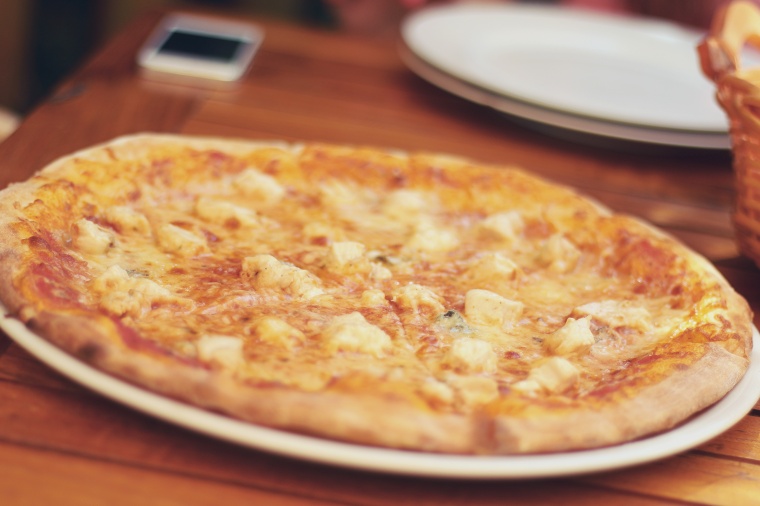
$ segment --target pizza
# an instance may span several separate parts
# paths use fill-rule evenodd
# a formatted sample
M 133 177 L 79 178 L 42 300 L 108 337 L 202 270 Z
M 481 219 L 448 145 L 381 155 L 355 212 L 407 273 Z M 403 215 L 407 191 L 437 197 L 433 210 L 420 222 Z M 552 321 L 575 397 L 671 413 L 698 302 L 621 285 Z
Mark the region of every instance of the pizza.
M 491 166 L 452 156 L 355 146 L 223 139 L 146 133 L 117 139 L 62 158 L 0 194 L 0 297 L 8 315 L 83 362 L 153 392 L 258 425 L 350 443 L 426 452 L 469 454 L 518 454 L 588 449 L 617 444 L 668 430 L 721 399 L 741 379 L 749 364 L 753 329 L 749 307 L 710 263 L 677 241 L 635 218 L 617 214 L 569 189 L 511 166 Z

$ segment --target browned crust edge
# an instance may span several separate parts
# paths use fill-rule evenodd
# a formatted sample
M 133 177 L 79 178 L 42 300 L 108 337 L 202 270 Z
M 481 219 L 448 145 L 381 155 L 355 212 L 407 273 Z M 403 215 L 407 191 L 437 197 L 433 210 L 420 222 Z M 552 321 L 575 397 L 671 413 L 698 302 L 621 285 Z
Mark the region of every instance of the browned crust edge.
M 633 440 L 670 429 L 718 401 L 738 383 L 748 367 L 748 360 L 737 356 L 714 344 L 708 344 L 704 356 L 684 370 L 676 370 L 661 382 L 646 387 L 635 396 L 613 404 L 608 403 L 598 410 L 578 410 L 571 412 L 562 411 L 555 416 L 548 416 L 538 419 L 520 419 L 500 417 L 495 421 L 493 443 L 500 453 L 543 452 L 601 447 Z
M 542 411 L 540 417 L 509 417 L 483 418 L 479 416 L 441 415 L 399 406 L 393 399 L 347 395 L 330 392 L 309 393 L 276 388 L 253 387 L 238 383 L 233 377 L 221 372 L 164 362 L 147 355 L 125 353 L 122 345 L 105 338 L 113 334 L 89 320 L 42 313 L 31 324 L 33 330 L 50 337 L 53 342 L 80 359 L 138 385 L 205 408 L 222 412 L 257 424 L 362 444 L 445 453 L 515 454 L 585 449 L 617 444 L 669 429 L 718 401 L 739 382 L 748 366 L 748 360 L 733 354 L 713 342 L 706 346 L 706 354 L 684 370 L 676 370 L 662 381 L 642 389 L 636 396 L 605 404 L 599 409 L 560 411 L 555 415 Z
M 33 331 L 45 336 L 55 344 L 83 361 L 133 383 L 175 398 L 259 424 L 298 432 L 365 444 L 450 453 L 466 453 L 472 450 L 473 426 L 467 418 L 457 415 L 442 415 L 401 407 L 391 399 L 360 397 L 332 392 L 309 393 L 273 387 L 265 388 L 241 384 L 231 375 L 220 371 L 184 365 L 129 351 L 123 344 L 112 339 L 117 331 L 84 318 L 42 313 L 28 324 Z

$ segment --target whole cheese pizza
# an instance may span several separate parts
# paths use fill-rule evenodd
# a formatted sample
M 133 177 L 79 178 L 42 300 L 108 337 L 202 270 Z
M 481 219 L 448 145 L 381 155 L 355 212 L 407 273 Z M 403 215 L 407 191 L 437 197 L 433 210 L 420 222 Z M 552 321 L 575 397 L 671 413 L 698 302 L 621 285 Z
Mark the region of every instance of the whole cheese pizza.
M 259 425 L 346 442 L 429 452 L 492 454 L 517 454 L 594 448 L 629 441 L 672 428 L 722 398 L 744 376 L 753 333 L 748 305 L 707 261 L 668 236 L 634 218 L 616 214 L 572 191 L 512 167 L 485 165 L 449 156 L 320 144 L 296 144 L 145 134 L 118 139 L 57 160 L 29 180 L 0 192 L 0 297 L 9 315 L 81 361 L 154 392 Z

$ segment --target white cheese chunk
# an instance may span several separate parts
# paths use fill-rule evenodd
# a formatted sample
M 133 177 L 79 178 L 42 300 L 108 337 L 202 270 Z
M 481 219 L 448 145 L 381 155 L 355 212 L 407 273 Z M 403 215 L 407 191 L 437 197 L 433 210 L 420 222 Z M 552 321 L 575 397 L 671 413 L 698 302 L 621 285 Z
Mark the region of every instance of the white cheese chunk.
M 370 266 L 369 278 L 373 280 L 384 280 L 393 278 L 393 273 L 386 267 L 377 263 L 372 262 Z
M 104 293 L 115 290 L 118 290 L 132 283 L 133 279 L 129 275 L 129 273 L 118 265 L 113 265 L 100 275 L 92 280 L 92 289 L 98 292 Z
M 304 334 L 299 330 L 280 318 L 270 316 L 266 316 L 255 320 L 252 328 L 254 333 L 260 340 L 276 347 L 290 350 L 303 342 L 305 338 Z
M 565 355 L 587 348 L 594 344 L 595 338 L 590 328 L 590 316 L 578 319 L 569 317 L 563 326 L 551 334 L 545 337 L 544 342 L 545 347 L 552 352 Z
M 252 205 L 256 207 L 263 207 L 270 206 L 279 202 L 284 196 L 286 192 L 285 187 L 278 182 L 274 177 L 251 168 L 248 168 L 239 174 L 232 183 L 242 193 L 251 198 Z
M 444 252 L 449 251 L 455 248 L 460 244 L 460 240 L 455 231 L 423 221 L 416 225 L 413 233 L 406 243 L 405 247 L 414 251 L 431 252 Z
M 573 310 L 573 314 L 577 316 L 590 316 L 597 321 L 614 329 L 626 327 L 643 331 L 649 331 L 652 326 L 652 316 L 646 308 L 638 305 L 631 301 L 609 300 L 589 303 L 578 307 Z
M 556 356 L 550 358 L 533 368 L 530 372 L 528 378 L 514 384 L 513 388 L 521 391 L 528 392 L 545 391 L 551 393 L 562 393 L 566 391 L 576 384 L 580 376 L 578 369 L 570 362 L 566 358 Z
M 115 206 L 107 208 L 104 212 L 104 217 L 109 223 L 113 224 L 118 232 L 127 235 L 132 235 L 149 236 L 151 233 L 150 223 L 145 215 L 129 207 L 123 206 Z
M 548 268 L 551 272 L 566 273 L 574 269 L 578 262 L 581 256 L 581 252 L 571 241 L 561 234 L 554 234 L 547 239 L 540 251 L 537 258 L 539 265 Z
M 363 267 L 369 267 L 368 262 L 364 255 L 366 250 L 365 244 L 353 241 L 338 241 L 330 244 L 325 259 L 327 269 L 333 272 L 339 272 L 353 271 Z
M 243 341 L 241 338 L 229 336 L 212 334 L 202 336 L 196 343 L 197 355 L 199 359 L 205 362 L 214 363 L 227 367 L 236 367 L 240 365 L 244 362 L 243 349 Z
M 329 207 L 358 206 L 365 206 L 375 200 L 376 196 L 369 188 L 361 187 L 351 182 L 334 179 L 323 182 L 317 188 L 321 202 L 325 205 Z
M 421 384 L 419 386 L 419 390 L 422 396 L 429 402 L 435 406 L 446 406 L 451 405 L 454 401 L 455 395 L 453 389 L 443 382 L 431 378 L 426 380 Z
M 518 239 L 524 230 L 525 224 L 523 217 L 518 211 L 507 211 L 490 215 L 480 222 L 477 227 L 478 232 L 481 236 L 495 240 L 500 240 L 512 242 Z
M 179 255 L 185 257 L 197 256 L 208 252 L 209 248 L 205 238 L 198 236 L 191 232 L 169 223 L 160 226 L 157 230 L 157 241 L 160 248 L 165 252 Z
M 399 189 L 388 194 L 382 204 L 382 212 L 389 217 L 397 219 L 403 222 L 408 222 L 415 219 L 422 212 L 430 209 L 431 205 L 429 197 L 425 194 L 419 191 L 407 189 Z
M 73 243 L 75 248 L 81 252 L 91 254 L 102 254 L 109 250 L 114 244 L 115 239 L 112 233 L 96 224 L 84 218 L 77 221 L 74 226 L 74 236 Z
M 470 323 L 494 327 L 501 329 L 508 329 L 520 319 L 524 309 L 524 303 L 508 299 L 500 295 L 490 291 L 481 289 L 474 289 L 468 291 L 465 295 L 465 316 Z
M 201 197 L 196 201 L 195 208 L 196 214 L 201 218 L 209 222 L 219 224 L 232 229 L 243 227 L 252 227 L 258 224 L 257 215 L 255 211 L 224 201 L 215 200 L 208 197 Z
M 495 281 L 514 280 L 519 270 L 519 266 L 513 261 L 500 253 L 497 252 L 493 253 L 489 253 L 479 258 L 470 264 L 467 269 L 466 274 L 474 283 L 485 283 Z
M 92 281 L 91 287 L 94 292 L 101 296 L 100 306 L 108 312 L 117 316 L 124 316 L 139 317 L 151 310 L 154 303 L 159 302 L 176 302 L 189 303 L 187 299 L 181 299 L 173 295 L 165 288 L 147 278 L 131 277 L 127 271 L 117 265 L 113 265 Z
M 443 363 L 456 370 L 469 373 L 486 372 L 494 372 L 498 364 L 498 359 L 495 351 L 490 343 L 476 338 L 466 337 L 460 337 L 452 342 L 451 346 L 444 357 Z
M 264 254 L 251 257 L 247 257 L 243 259 L 241 276 L 246 277 L 257 290 L 273 290 L 302 299 L 310 299 L 323 294 L 320 280 L 308 271 L 278 260 L 274 256 Z
M 374 289 L 369 289 L 362 292 L 361 296 L 360 303 L 363 307 L 367 307 L 386 306 L 388 303 L 385 294 L 382 290 Z
M 324 330 L 322 334 L 328 350 L 333 353 L 340 351 L 357 352 L 372 355 L 379 358 L 385 356 L 392 348 L 391 337 L 380 328 L 370 323 L 358 312 L 353 312 L 348 314 L 335 317 Z
M 392 293 L 392 300 L 404 309 L 409 310 L 418 314 L 421 310 L 429 310 L 435 313 L 441 313 L 444 311 L 443 300 L 434 291 L 427 287 L 414 283 L 410 283 L 395 289 Z

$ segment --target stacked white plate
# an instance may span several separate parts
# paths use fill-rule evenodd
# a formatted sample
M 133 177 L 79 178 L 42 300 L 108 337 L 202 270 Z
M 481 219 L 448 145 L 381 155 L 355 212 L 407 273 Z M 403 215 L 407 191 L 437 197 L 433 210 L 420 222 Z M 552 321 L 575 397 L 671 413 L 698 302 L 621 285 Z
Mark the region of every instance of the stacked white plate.
M 663 21 L 559 7 L 512 4 L 468 4 L 464 3 L 423 9 L 409 16 L 403 23 L 404 59 L 412 70 L 426 80 L 456 95 L 552 130 L 588 134 L 595 137 L 662 145 L 706 149 L 729 149 L 728 120 L 716 102 L 714 85 L 701 74 L 696 48 L 704 33 Z M 749 63 L 760 61 L 756 55 L 746 54 Z

